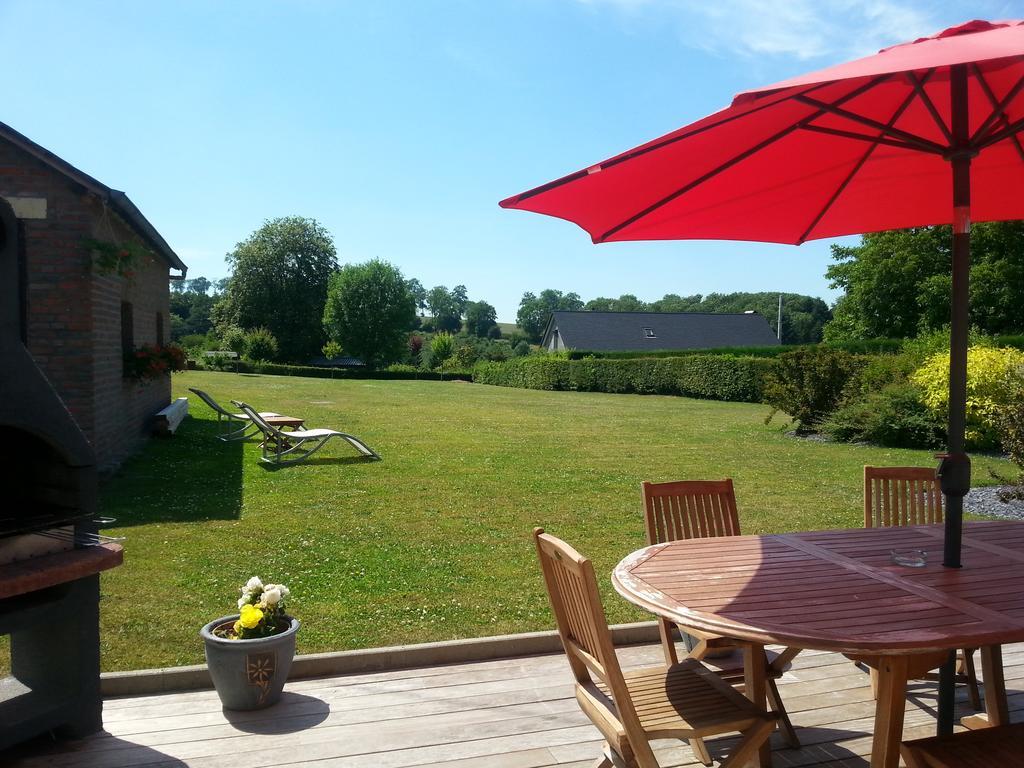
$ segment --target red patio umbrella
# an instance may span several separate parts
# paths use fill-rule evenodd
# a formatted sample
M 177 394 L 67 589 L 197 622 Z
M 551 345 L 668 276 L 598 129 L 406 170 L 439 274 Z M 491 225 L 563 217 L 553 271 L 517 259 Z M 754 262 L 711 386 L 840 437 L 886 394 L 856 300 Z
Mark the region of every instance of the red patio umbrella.
M 878 54 L 737 95 L 728 108 L 605 161 L 502 201 L 502 207 L 533 211 L 570 220 L 589 232 L 594 242 L 667 239 L 729 239 L 798 244 L 814 239 L 933 224 L 953 224 L 951 343 L 948 451 L 938 467 L 946 503 L 944 565 L 959 568 L 963 499 L 970 487 L 970 462 L 964 451 L 970 221 L 1024 219 L 1024 146 L 1019 135 L 1024 128 L 1024 21 L 972 21 L 931 36 L 882 50 Z M 944 670 L 942 729 L 952 728 L 952 685 L 949 667 Z

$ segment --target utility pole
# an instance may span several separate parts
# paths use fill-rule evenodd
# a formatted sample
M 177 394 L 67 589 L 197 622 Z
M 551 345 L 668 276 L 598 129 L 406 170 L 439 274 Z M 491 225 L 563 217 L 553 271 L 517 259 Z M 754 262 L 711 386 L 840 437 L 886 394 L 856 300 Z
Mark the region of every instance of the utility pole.
M 777 337 L 781 343 L 782 319 L 782 310 L 783 296 L 780 292 L 779 297 L 778 311 L 777 322 Z

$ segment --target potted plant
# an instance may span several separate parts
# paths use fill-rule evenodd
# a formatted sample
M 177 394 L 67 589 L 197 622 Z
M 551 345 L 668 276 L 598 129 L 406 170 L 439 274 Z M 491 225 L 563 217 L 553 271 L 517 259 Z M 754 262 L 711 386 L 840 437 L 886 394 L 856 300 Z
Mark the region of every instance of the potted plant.
M 212 680 L 224 707 L 233 710 L 250 710 L 270 706 L 278 701 L 289 672 L 295 650 L 295 637 L 301 622 L 285 613 L 285 603 L 290 591 L 282 584 L 263 584 L 259 577 L 253 577 L 241 588 L 238 603 L 239 613 L 214 620 L 203 627 L 200 634 L 204 641 L 206 658 Z

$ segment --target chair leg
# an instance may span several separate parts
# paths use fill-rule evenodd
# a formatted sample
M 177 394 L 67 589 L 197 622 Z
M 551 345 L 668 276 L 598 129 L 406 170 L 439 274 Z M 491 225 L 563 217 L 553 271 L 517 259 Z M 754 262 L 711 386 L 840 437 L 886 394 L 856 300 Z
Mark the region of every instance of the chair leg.
M 869 667 L 870 682 L 873 699 L 877 701 L 878 697 L 878 687 L 879 683 L 878 678 L 878 671 L 873 667 Z
M 967 680 L 968 695 L 972 706 L 975 711 L 982 711 L 981 699 L 973 656 L 975 648 L 966 648 L 962 650 L 962 656 L 960 660 Z
M 746 765 L 756 758 L 761 745 L 767 740 L 775 728 L 774 718 L 758 723 L 742 733 L 742 738 L 734 750 L 721 764 L 721 768 L 735 768 Z
M 712 766 L 713 762 L 707 749 L 704 739 L 697 737 L 688 740 L 689 745 L 695 756 L 704 766 Z
M 775 679 L 769 678 L 767 682 L 766 690 L 768 702 L 771 709 L 778 718 L 778 725 L 783 735 L 784 740 L 790 748 L 799 749 L 801 746 L 793 725 L 779 693 Z

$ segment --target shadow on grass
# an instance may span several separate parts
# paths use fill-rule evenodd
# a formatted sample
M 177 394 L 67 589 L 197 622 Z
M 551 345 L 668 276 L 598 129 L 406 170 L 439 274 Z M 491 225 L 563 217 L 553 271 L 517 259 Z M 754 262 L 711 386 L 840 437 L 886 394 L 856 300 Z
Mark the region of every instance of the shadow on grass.
M 184 421 L 172 438 L 150 440 L 142 452 L 125 463 L 118 472 L 104 481 L 101 490 L 101 514 L 116 519 L 110 527 L 119 528 L 162 522 L 179 522 L 239 519 L 242 506 L 243 442 L 218 440 L 219 429 L 216 420 L 191 417 Z
M 372 457 L 359 455 L 360 456 L 347 456 L 339 457 L 319 456 L 290 464 L 274 464 L 260 461 L 260 465 L 267 471 L 276 471 L 286 469 L 293 466 L 328 465 L 351 465 L 378 462 L 380 459 Z

